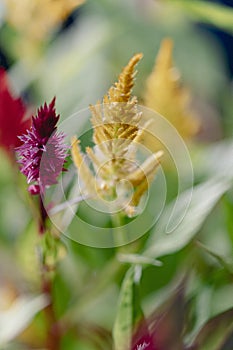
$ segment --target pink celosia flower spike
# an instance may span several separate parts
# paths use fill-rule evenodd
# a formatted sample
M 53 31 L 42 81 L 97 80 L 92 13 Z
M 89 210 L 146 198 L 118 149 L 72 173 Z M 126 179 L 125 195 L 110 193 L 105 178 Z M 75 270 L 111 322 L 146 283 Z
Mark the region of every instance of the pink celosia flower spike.
M 38 109 L 37 115 L 32 117 L 32 125 L 26 134 L 18 137 L 22 141 L 22 145 L 16 149 L 19 157 L 18 163 L 22 165 L 20 170 L 27 178 L 28 184 L 31 184 L 28 189 L 32 195 L 40 194 L 44 193 L 45 188 L 57 183 L 57 179 L 62 170 L 64 170 L 63 167 L 67 153 L 68 146 L 64 142 L 65 135 L 61 132 L 57 132 L 57 123 L 60 116 L 56 114 L 55 105 L 55 97 L 48 106 L 46 103 Z

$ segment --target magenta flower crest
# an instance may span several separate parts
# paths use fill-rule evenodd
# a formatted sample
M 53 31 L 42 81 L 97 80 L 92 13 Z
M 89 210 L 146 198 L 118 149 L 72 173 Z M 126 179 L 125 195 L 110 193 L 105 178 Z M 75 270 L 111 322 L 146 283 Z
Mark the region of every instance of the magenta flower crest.
M 57 179 L 62 170 L 64 170 L 63 166 L 67 155 L 68 146 L 64 142 L 65 135 L 61 132 L 57 132 L 57 124 L 60 116 L 56 114 L 55 105 L 55 97 L 48 106 L 46 103 L 38 109 L 37 115 L 32 117 L 32 125 L 26 134 L 18 137 L 22 141 L 22 145 L 16 149 L 19 157 L 18 161 L 21 166 L 20 170 L 27 178 L 28 184 L 31 184 L 28 189 L 31 194 L 44 194 L 45 188 L 57 183 Z

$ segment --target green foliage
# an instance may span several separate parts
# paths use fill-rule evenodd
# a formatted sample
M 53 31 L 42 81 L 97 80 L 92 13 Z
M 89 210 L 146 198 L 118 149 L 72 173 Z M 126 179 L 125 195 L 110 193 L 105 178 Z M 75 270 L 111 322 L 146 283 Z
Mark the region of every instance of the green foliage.
M 73 112 L 79 111 L 100 99 L 114 82 L 121 69 L 135 52 L 144 52 L 133 92 L 142 105 L 146 80 L 153 67 L 154 59 L 162 39 L 169 36 L 174 40 L 174 61 L 193 97 L 192 104 L 202 125 L 199 135 L 187 144 L 193 165 L 195 186 L 177 196 L 178 178 L 174 170 L 162 165 L 167 185 L 166 204 L 156 224 L 147 226 L 147 222 L 157 209 L 160 191 L 155 180 L 150 194 L 152 198 L 144 219 L 140 221 L 140 228 L 147 227 L 147 232 L 137 240 L 121 247 L 99 248 L 83 245 L 68 238 L 71 231 L 88 241 L 89 228 L 85 223 L 92 225 L 92 232 L 101 243 L 104 236 L 98 236 L 99 229 L 117 227 L 117 239 L 124 243 L 128 225 L 136 219 L 116 216 L 92 210 L 88 202 L 73 205 L 74 217 L 82 219 L 78 223 L 65 211 L 59 210 L 57 223 L 66 226 L 62 234 L 52 221 L 47 224 L 48 229 L 44 235 L 38 234 L 38 198 L 28 196 L 26 180 L 19 173 L 18 164 L 0 149 L 0 349 L 58 349 L 57 345 L 51 345 L 51 338 L 58 336 L 61 350 L 109 350 L 140 350 L 144 342 L 150 341 L 156 349 L 176 350 L 231 350 L 233 346 L 233 289 L 232 285 L 233 263 L 233 201 L 232 182 L 233 178 L 232 135 L 232 87 L 224 63 L 224 54 L 213 38 L 207 37 L 195 29 L 194 23 L 206 23 L 228 33 L 233 34 L 233 9 L 208 1 L 195 0 L 133 1 L 115 0 L 88 1 L 74 16 L 74 23 L 65 29 L 56 28 L 48 40 L 40 45 L 36 58 L 20 33 L 9 24 L 3 11 L 0 16 L 0 46 L 2 55 L 10 65 L 9 73 L 14 95 L 22 94 L 30 105 L 38 106 L 56 95 L 58 112 L 65 122 Z M 62 187 L 49 190 L 45 202 L 51 205 L 51 211 L 59 207 L 59 198 L 68 202 L 79 196 L 76 172 L 69 173 L 72 168 L 70 153 L 62 180 Z M 75 116 L 83 152 L 86 146 L 93 146 L 90 124 L 90 111 L 86 109 Z M 171 215 L 176 204 L 176 217 Z M 191 197 L 189 208 L 185 206 Z M 50 194 L 54 198 L 50 204 Z M 67 129 L 72 128 L 68 121 Z
M 175 205 L 172 203 L 166 210 L 159 224 L 151 235 L 148 243 L 148 247 L 144 253 L 147 256 L 156 258 L 157 257 L 173 253 L 187 245 L 199 231 L 204 221 L 208 216 L 213 208 L 224 193 L 229 189 L 231 184 L 227 181 L 223 182 L 209 180 L 205 183 L 199 185 L 194 188 L 190 205 L 182 221 L 175 228 L 171 233 L 167 233 L 168 219 L 170 217 L 171 209 Z M 178 213 L 184 213 L 186 202 L 190 195 L 189 189 L 186 193 L 183 193 L 179 199 Z M 172 223 L 168 224 L 172 227 Z
M 171 0 L 172 4 L 179 7 L 196 20 L 203 22 L 219 27 L 231 33 L 233 32 L 233 9 L 223 5 L 199 0 L 186 1 L 188 0 Z
M 119 298 L 119 302 L 118 309 L 113 330 L 114 345 L 116 350 L 130 350 L 133 336 L 140 322 L 142 322 L 144 316 L 140 304 L 140 300 L 139 293 L 138 289 L 141 276 L 141 268 L 139 264 L 135 266 L 130 268 L 126 274 L 124 280 L 122 284 L 121 293 Z

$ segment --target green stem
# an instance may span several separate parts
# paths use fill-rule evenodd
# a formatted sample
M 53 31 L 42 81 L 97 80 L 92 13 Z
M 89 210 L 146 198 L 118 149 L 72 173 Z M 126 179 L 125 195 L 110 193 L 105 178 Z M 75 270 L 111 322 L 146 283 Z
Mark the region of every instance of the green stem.
M 125 218 L 123 214 L 124 213 L 119 212 L 119 213 L 114 214 L 113 213 L 111 217 L 113 229 L 113 235 L 115 246 L 116 247 L 121 250 L 123 249 L 124 251 L 123 246 L 124 246 L 128 244 L 128 239 L 127 241 L 128 235 L 128 234 L 127 230 L 125 226 Z
M 44 272 L 42 278 L 42 291 L 48 296 L 50 300 L 50 304 L 45 308 L 44 312 L 46 317 L 48 329 L 47 331 L 46 348 L 46 349 L 51 350 L 59 350 L 60 348 L 61 335 L 60 326 L 58 325 L 58 321 L 55 314 L 54 309 L 52 294 L 52 281 L 50 277 L 46 276 L 47 274 L 48 273 Z

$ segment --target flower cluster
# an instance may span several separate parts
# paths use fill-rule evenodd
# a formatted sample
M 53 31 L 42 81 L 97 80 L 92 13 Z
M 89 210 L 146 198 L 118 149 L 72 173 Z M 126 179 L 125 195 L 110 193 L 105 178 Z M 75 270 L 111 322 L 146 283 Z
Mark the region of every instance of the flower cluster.
M 43 194 L 46 187 L 56 184 L 58 176 L 63 169 L 63 167 L 67 153 L 68 146 L 64 144 L 64 133 L 57 133 L 57 123 L 59 119 L 59 115 L 56 114 L 55 105 L 55 97 L 49 105 L 45 103 L 38 111 L 37 116 L 32 117 L 32 124 L 31 129 L 26 132 L 28 133 L 18 137 L 23 144 L 17 148 L 19 158 L 18 162 L 22 165 L 20 171 L 26 176 L 29 184 L 34 183 L 27 188 L 31 194 Z
M 72 154 L 74 162 L 79 171 L 79 175 L 84 184 L 87 194 L 93 197 L 99 195 L 105 199 L 116 200 L 119 184 L 128 183 L 132 190 L 131 201 L 126 197 L 125 205 L 122 206 L 126 215 L 131 216 L 135 214 L 138 205 L 149 184 L 153 181 L 159 162 L 161 156 L 161 152 L 153 153 L 140 167 L 136 159 L 137 145 L 141 138 L 144 130 L 146 126 L 142 119 L 142 113 L 138 110 L 137 98 L 131 96 L 131 91 L 134 84 L 135 71 L 134 70 L 136 65 L 142 57 L 142 54 L 135 54 L 122 71 L 117 82 L 109 89 L 108 94 L 103 97 L 103 104 L 98 103 L 96 106 L 91 106 L 93 133 L 94 148 L 87 148 L 86 152 L 92 164 L 95 174 L 95 178 L 85 161 L 78 143 L 80 142 L 74 137 L 72 140 Z M 127 192 L 127 186 L 123 193 Z
M 30 119 L 26 117 L 27 113 L 27 109 L 23 102 L 20 98 L 15 98 L 12 94 L 10 90 L 8 79 L 6 71 L 2 68 L 0 68 L 0 145 L 10 156 L 15 147 L 20 146 L 21 142 L 17 136 L 25 132 L 27 128 L 29 128 L 31 123 Z
M 23 0 L 19 2 L 12 0 L 6 0 L 6 18 L 9 23 L 20 32 L 26 32 L 27 36 L 35 40 L 44 39 L 51 32 L 53 28 L 60 24 L 63 20 L 67 18 L 72 11 L 83 3 L 84 3 L 84 0 L 58 0 L 54 1 L 48 0 Z M 45 15 L 49 13 L 49 16 Z
M 144 102 L 145 106 L 154 110 L 167 119 L 177 130 L 184 139 L 189 139 L 199 131 L 200 123 L 197 117 L 190 107 L 190 99 L 191 97 L 188 89 L 181 84 L 181 78 L 179 70 L 174 66 L 172 54 L 173 46 L 173 41 L 169 38 L 162 41 L 153 70 L 147 80 Z M 161 145 L 149 136 L 146 143 L 151 149 L 161 147 Z

